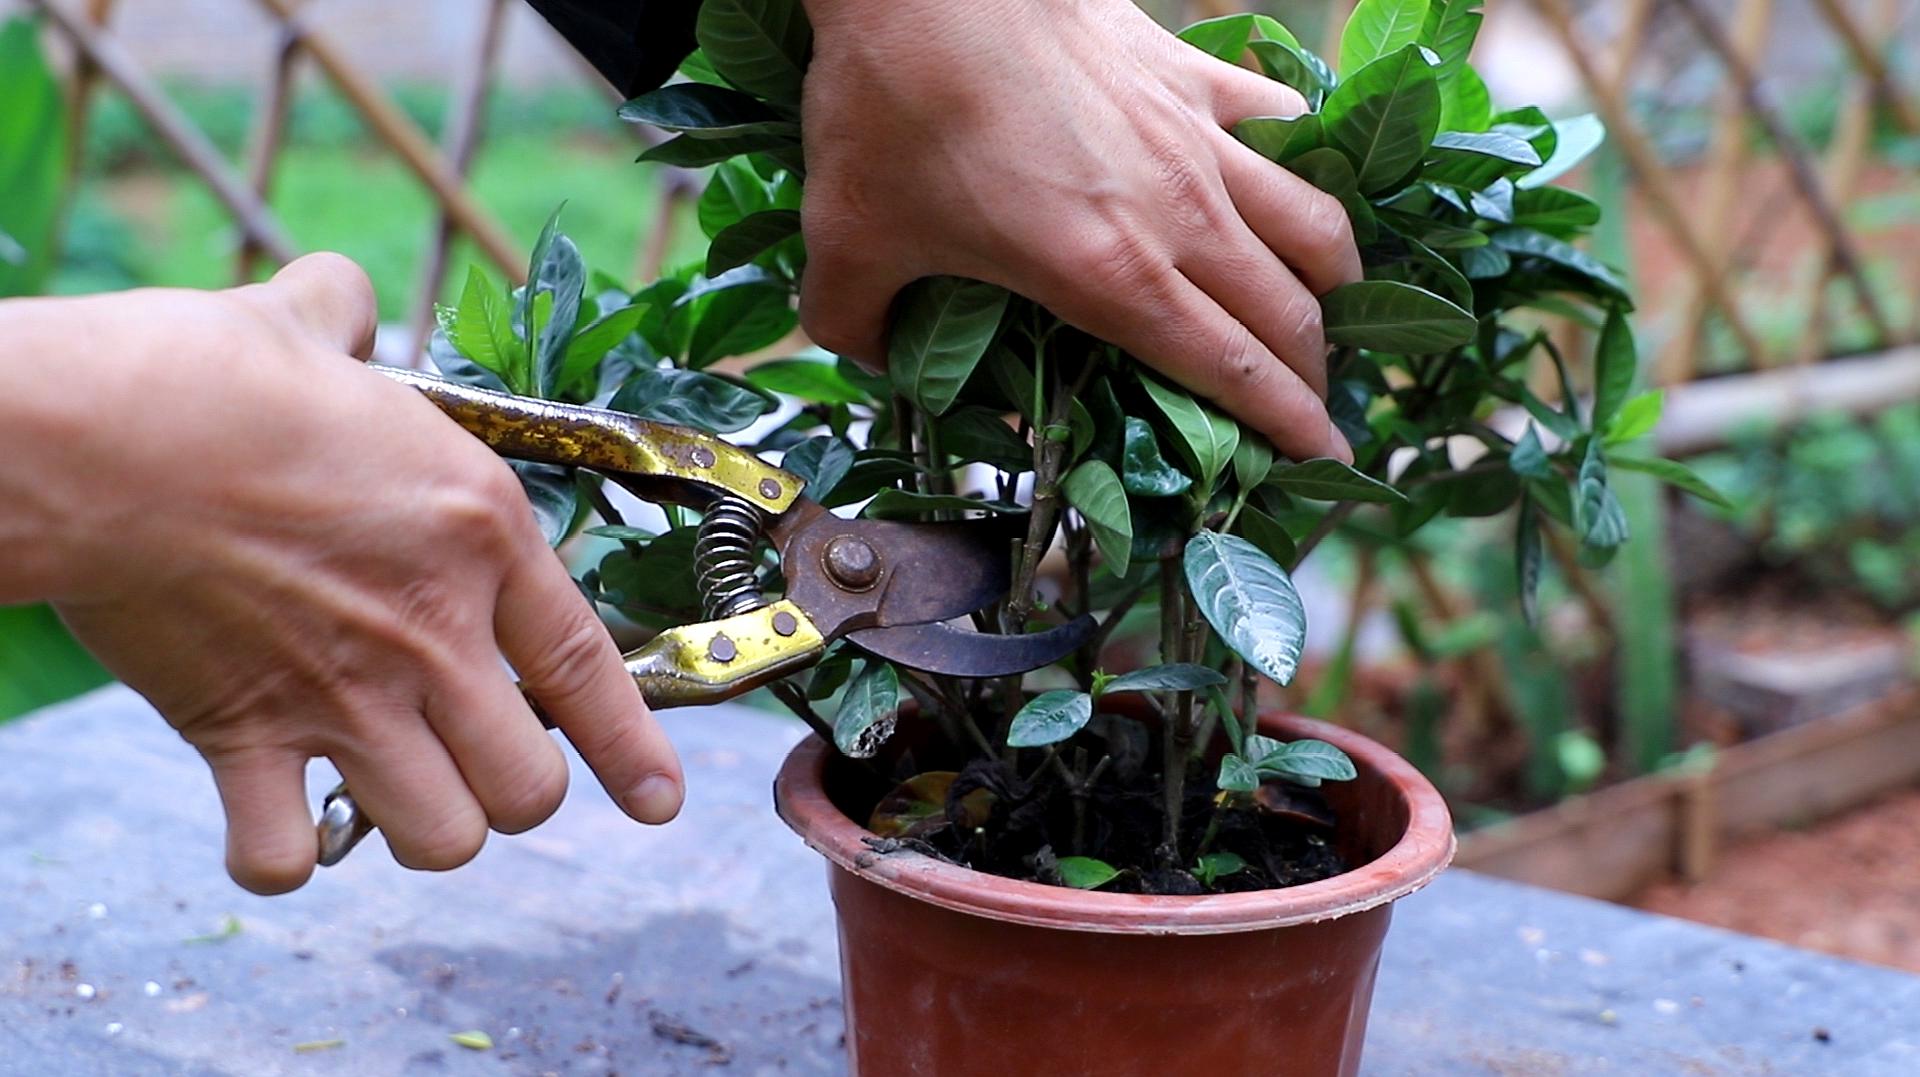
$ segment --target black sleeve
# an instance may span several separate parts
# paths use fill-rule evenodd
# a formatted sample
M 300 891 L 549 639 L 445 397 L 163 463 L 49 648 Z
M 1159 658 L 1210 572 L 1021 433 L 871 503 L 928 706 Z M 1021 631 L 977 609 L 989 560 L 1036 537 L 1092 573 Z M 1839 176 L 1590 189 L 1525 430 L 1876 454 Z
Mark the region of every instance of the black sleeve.
M 531 4 L 566 40 L 624 95 L 633 96 L 662 85 L 695 47 L 694 25 L 701 0 L 528 0 Z

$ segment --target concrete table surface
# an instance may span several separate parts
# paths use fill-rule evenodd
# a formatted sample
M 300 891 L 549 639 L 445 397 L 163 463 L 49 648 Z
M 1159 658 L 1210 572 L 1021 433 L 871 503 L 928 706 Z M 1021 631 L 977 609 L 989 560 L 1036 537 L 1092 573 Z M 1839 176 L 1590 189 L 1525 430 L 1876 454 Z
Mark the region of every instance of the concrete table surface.
M 688 765 L 690 797 L 682 820 L 661 829 L 627 823 L 577 763 L 573 795 L 551 823 L 527 835 L 494 839 L 474 864 L 448 875 L 411 874 L 390 862 L 377 839 L 294 895 L 266 900 L 243 893 L 223 876 L 218 803 L 200 762 L 134 694 L 114 687 L 0 728 L 0 1073 L 41 1075 L 424 1074 L 830 1075 L 844 1072 L 833 919 L 818 860 L 770 812 L 769 781 L 799 724 L 740 706 L 669 712 L 664 718 Z M 1380 976 L 1364 1068 L 1368 1074 L 1920 1074 L 1920 978 L 1573 897 L 1455 871 L 1399 906 Z M 468 1050 L 449 1036 L 470 1029 L 490 1034 L 492 1050 Z M 316 795 L 331 781 L 315 767 Z

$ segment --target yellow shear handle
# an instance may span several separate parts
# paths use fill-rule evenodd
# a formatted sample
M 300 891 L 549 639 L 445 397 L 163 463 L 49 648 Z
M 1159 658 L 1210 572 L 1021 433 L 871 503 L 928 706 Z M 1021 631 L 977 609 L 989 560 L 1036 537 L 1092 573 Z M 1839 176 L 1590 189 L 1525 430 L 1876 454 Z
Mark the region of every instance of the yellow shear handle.
M 680 481 L 731 493 L 776 516 L 790 507 L 804 486 L 803 480 L 718 437 L 696 430 L 601 409 L 516 396 L 394 367 L 375 365 L 377 371 L 422 393 L 453 420 L 500 455 L 519 460 L 590 468 L 610 475 L 647 476 Z
M 765 607 L 719 620 L 695 623 L 666 630 L 642 647 L 628 654 L 626 666 L 652 708 L 707 704 L 728 699 L 813 663 L 825 649 L 826 642 L 819 630 L 791 601 L 782 600 Z

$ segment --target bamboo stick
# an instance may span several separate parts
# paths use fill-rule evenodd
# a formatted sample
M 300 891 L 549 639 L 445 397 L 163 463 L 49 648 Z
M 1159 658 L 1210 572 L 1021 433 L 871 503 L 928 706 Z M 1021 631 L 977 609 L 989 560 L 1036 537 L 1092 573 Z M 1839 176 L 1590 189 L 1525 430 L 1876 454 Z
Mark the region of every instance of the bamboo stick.
M 449 164 L 423 132 L 391 100 L 382 89 L 351 64 L 331 38 L 295 19 L 295 0 L 257 0 L 264 8 L 299 34 L 303 48 L 382 139 L 422 181 L 461 228 L 516 285 L 526 282 L 522 255 L 507 233 L 471 195 Z
M 1890 18 L 1885 14 L 1887 6 L 1882 4 L 1872 40 L 1842 0 L 1816 0 L 1817 6 L 1845 44 L 1854 61 L 1869 80 L 1876 95 L 1891 113 L 1906 134 L 1920 134 L 1920 110 L 1894 79 L 1880 50 L 1873 41 L 1890 42 L 1890 29 L 1897 25 L 1897 12 Z
M 1558 38 L 1595 99 L 1596 107 L 1641 185 L 1648 203 L 1698 275 L 1707 299 L 1723 318 L 1747 354 L 1760 357 L 1765 350 L 1748 323 L 1716 262 L 1708 255 L 1706 246 L 1655 147 L 1633 118 L 1621 88 L 1601 75 L 1596 60 L 1580 38 L 1565 0 L 1533 0 Z
M 248 170 L 250 187 L 263 204 L 269 204 L 274 168 L 278 158 L 289 113 L 299 52 L 297 34 L 283 33 L 276 54 L 274 68 L 265 98 L 259 108 L 250 141 Z M 242 240 L 236 259 L 235 276 L 237 285 L 253 280 L 261 250 L 259 244 L 249 236 Z
M 292 260 L 296 250 L 270 211 L 232 171 L 215 146 L 145 75 L 112 35 L 68 10 L 59 0 L 31 0 L 34 6 L 46 14 L 100 73 L 125 93 L 150 129 L 193 171 L 203 179 L 246 236 L 257 242 L 266 253 L 283 262 Z

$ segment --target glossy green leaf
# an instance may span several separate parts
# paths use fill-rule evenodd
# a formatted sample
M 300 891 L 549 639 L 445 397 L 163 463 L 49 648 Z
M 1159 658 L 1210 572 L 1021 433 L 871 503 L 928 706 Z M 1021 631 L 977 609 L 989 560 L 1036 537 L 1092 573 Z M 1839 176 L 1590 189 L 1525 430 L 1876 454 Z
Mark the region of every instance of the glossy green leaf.
M 848 380 L 831 358 L 790 357 L 758 364 L 746 372 L 745 377 L 748 382 L 760 389 L 794 397 L 808 402 L 826 404 L 865 403 L 867 395 Z
M 1719 508 L 1731 510 L 1736 507 L 1727 497 L 1689 468 L 1675 461 L 1664 459 L 1613 455 L 1608 458 L 1611 466 L 1623 470 L 1645 473 Z
M 1197 858 L 1193 872 L 1196 878 L 1205 886 L 1212 886 L 1219 878 L 1235 874 L 1245 869 L 1246 861 L 1236 853 L 1223 851 L 1206 854 Z
M 1122 483 L 1127 493 L 1147 497 L 1164 497 L 1183 493 L 1192 485 L 1192 479 L 1172 466 L 1162 455 L 1151 424 L 1135 415 L 1124 418 L 1124 435 Z
M 1596 284 L 1606 293 L 1624 302 L 1629 299 L 1625 283 L 1611 268 L 1585 252 L 1560 239 L 1529 228 L 1514 227 L 1496 231 L 1491 237 L 1491 242 L 1513 255 L 1537 258 L 1586 278 Z
M 1279 164 L 1286 164 L 1302 154 L 1325 146 L 1324 130 L 1319 115 L 1308 113 L 1292 117 L 1255 117 L 1243 120 L 1234 126 L 1233 133 L 1238 140 L 1269 160 Z
M 1124 576 L 1128 570 L 1133 539 L 1133 529 L 1126 491 L 1120 479 L 1109 465 L 1099 459 L 1089 459 L 1076 466 L 1061 483 L 1061 490 L 1067 500 L 1085 519 L 1109 571 L 1116 576 Z
M 1128 692 L 1191 691 L 1228 683 L 1227 678 L 1215 670 L 1194 663 L 1170 663 L 1129 672 L 1107 681 L 1102 689 L 1102 695 Z
M 1556 139 L 1552 152 L 1541 166 L 1516 182 L 1521 189 L 1542 187 L 1558 179 L 1576 167 L 1604 142 L 1606 134 L 1604 124 L 1596 115 L 1587 114 L 1553 122 Z
M 65 199 L 70 155 L 66 104 L 61 83 L 41 46 L 40 22 L 19 16 L 0 23 L 0 235 L 7 237 L 10 257 L 0 257 L 0 297 L 30 295 L 42 291 L 56 263 L 54 244 Z
M 569 536 L 573 523 L 579 517 L 580 497 L 570 469 L 546 464 L 539 464 L 516 460 L 507 462 L 520 482 L 544 537 L 550 546 L 557 546 Z
M 1514 224 L 1535 229 L 1563 239 L 1581 233 L 1597 224 L 1602 216 L 1599 204 L 1586 196 L 1564 188 L 1547 186 L 1518 190 L 1514 197 Z
M 1638 371 L 1637 351 L 1631 327 L 1624 315 L 1616 309 L 1609 312 L 1598 341 L 1595 360 L 1594 393 L 1591 418 L 1592 428 L 1597 431 L 1604 431 L 1630 393 Z
M 1478 191 L 1498 179 L 1520 175 L 1540 164 L 1539 156 L 1529 143 L 1510 134 L 1495 132 L 1448 132 L 1437 135 L 1427 156 L 1421 179 L 1474 191 Z
M 1629 535 L 1629 526 L 1624 510 L 1608 484 L 1605 459 L 1598 439 L 1593 439 L 1579 469 L 1574 507 L 1575 528 L 1584 547 L 1594 550 L 1612 550 L 1625 542 Z
M 801 223 L 799 211 L 784 209 L 763 209 L 749 214 L 720 229 L 713 237 L 709 247 L 706 271 L 708 276 L 716 276 L 752 261 L 767 251 L 800 234 Z
M 1544 479 L 1552 478 L 1553 472 L 1551 464 L 1534 426 L 1531 422 L 1511 451 L 1509 458 L 1509 467 L 1512 472 L 1525 478 Z
M 1285 528 L 1275 519 L 1259 509 L 1250 505 L 1243 508 L 1237 523 L 1237 533 L 1252 543 L 1277 563 L 1283 565 L 1293 564 L 1297 554 L 1295 542 Z
M 706 138 L 776 133 L 798 139 L 800 132 L 799 123 L 774 111 L 754 96 L 731 88 L 688 82 L 664 87 L 641 95 L 623 104 L 617 112 L 621 119 L 675 133 L 684 133 Z
M 1424 156 L 1439 127 L 1440 103 L 1434 71 L 1417 45 L 1409 45 L 1352 73 L 1330 95 L 1322 112 L 1328 143 L 1341 149 L 1353 165 L 1362 193 L 1372 194 L 1408 178 Z
M 800 103 L 802 81 L 811 50 L 812 32 L 800 0 L 702 0 L 696 22 L 696 38 L 707 61 L 718 74 L 734 86 L 775 103 L 797 107 Z
M 0 663 L 0 722 L 39 708 L 63 701 L 111 681 L 113 677 L 72 636 L 51 606 L 45 605 L 0 606 Z
M 1217 787 L 1222 790 L 1243 793 L 1251 793 L 1257 790 L 1260 784 L 1260 778 L 1252 764 L 1239 754 L 1230 753 L 1222 757 L 1216 781 Z
M 1335 197 L 1347 212 L 1355 241 L 1363 244 L 1372 242 L 1378 235 L 1377 216 L 1373 207 L 1361 193 L 1352 164 L 1341 151 L 1331 148 L 1307 150 L 1287 163 L 1289 170 L 1322 191 Z
M 1236 536 L 1202 530 L 1189 541 L 1183 559 L 1189 590 L 1201 612 L 1225 644 L 1260 673 L 1282 685 L 1288 684 L 1297 668 L 1305 637 L 1305 612 L 1299 596 L 1286 572 L 1254 544 Z
M 712 240 L 729 227 L 756 213 L 773 208 L 773 195 L 771 187 L 745 159 L 736 159 L 723 163 L 714 170 L 696 205 L 697 218 L 704 234 Z M 709 272 L 709 279 L 719 278 L 720 274 Z
M 1205 19 L 1187 26 L 1178 33 L 1178 38 L 1228 63 L 1237 63 L 1252 40 L 1279 42 L 1295 47 L 1300 46 L 1297 38 L 1282 24 L 1271 16 L 1263 14 L 1236 13 Z
M 797 320 L 789 291 L 783 286 L 754 285 L 727 289 L 703 299 L 688 342 L 687 365 L 697 370 L 725 358 L 747 354 L 775 344 L 795 328 Z
M 1110 864 L 1096 858 L 1080 856 L 1071 856 L 1058 859 L 1057 865 L 1062 881 L 1069 887 L 1086 890 L 1097 889 L 1118 877 L 1121 873 Z
M 536 247 L 526 292 L 530 302 L 536 302 L 543 296 L 551 296 L 550 314 L 540 320 L 537 335 L 530 321 L 527 335 L 530 342 L 537 341 L 531 366 L 533 376 L 525 391 L 540 397 L 551 397 L 554 393 L 574 334 L 585 287 L 586 272 L 583 258 L 571 238 L 557 231 L 557 209 L 542 237 L 547 241 Z
M 828 435 L 817 435 L 788 449 L 781 461 L 782 468 L 799 476 L 807 482 L 802 495 L 818 502 L 826 503 L 831 494 L 848 475 L 856 462 L 855 449 L 842 439 Z
M 1472 342 L 1478 329 L 1474 315 L 1439 295 L 1401 281 L 1362 281 L 1342 286 L 1322 298 L 1323 322 L 1327 341 L 1334 344 L 1402 354 L 1443 353 Z
M 1406 501 L 1406 496 L 1388 484 L 1359 472 L 1349 465 L 1333 458 L 1322 458 L 1276 467 L 1266 480 L 1268 484 L 1290 493 L 1313 500 L 1385 503 Z
M 1265 482 L 1274 467 L 1274 450 L 1272 444 L 1264 437 L 1253 431 L 1243 428 L 1232 456 L 1232 464 L 1236 482 L 1241 490 L 1251 490 Z
M 786 150 L 798 152 L 801 144 L 798 139 L 781 133 L 761 132 L 722 138 L 709 138 L 690 135 L 681 135 L 647 149 L 638 156 L 638 161 L 684 168 L 696 168 L 708 166 L 749 154 Z
M 913 519 L 936 511 L 951 512 L 973 512 L 984 511 L 1002 514 L 1018 514 L 1026 511 L 1024 507 L 1011 503 L 958 495 L 927 494 L 892 488 L 877 492 L 861 512 L 862 517 L 882 519 Z
M 1609 447 L 1634 441 L 1652 432 L 1661 418 L 1664 404 L 1664 391 L 1654 390 L 1635 395 L 1627 400 L 1604 429 L 1604 438 Z
M 896 391 L 930 414 L 941 415 L 949 408 L 994 339 L 1010 297 L 1003 287 L 956 277 L 944 276 L 919 279 L 904 289 L 896 305 L 889 346 L 889 373 Z
M 1323 781 L 1347 781 L 1357 777 L 1357 771 L 1350 757 L 1335 745 L 1315 739 L 1304 739 L 1281 744 L 1261 755 L 1254 763 L 1257 772 L 1304 784 L 1316 785 Z
M 1310 112 L 1318 112 L 1338 81 L 1330 66 L 1308 49 L 1278 41 L 1255 41 L 1248 46 L 1266 76 L 1301 93 Z
M 1230 461 L 1239 439 L 1239 425 L 1195 400 L 1184 391 L 1164 385 L 1150 377 L 1142 376 L 1141 383 L 1155 404 L 1169 420 L 1181 438 L 1182 454 L 1193 469 L 1194 476 L 1209 490 Z
M 1358 0 L 1343 29 L 1338 56 L 1338 67 L 1343 76 L 1350 78 L 1368 64 L 1382 57 L 1393 54 L 1415 43 L 1429 15 L 1429 0 Z
M 1065 740 L 1081 730 L 1092 718 L 1092 697 L 1084 692 L 1072 690 L 1053 690 L 1041 693 L 1025 704 L 1015 716 L 1007 736 L 1007 746 L 1018 748 L 1044 746 Z
M 1484 85 L 1469 65 L 1469 57 L 1481 24 L 1481 0 L 1431 0 L 1418 40 L 1440 60 L 1436 74 L 1442 100 L 1442 130 L 1465 131 L 1483 130 L 1491 116 Z
M 1455 131 L 1483 131 L 1489 128 L 1493 112 L 1490 92 L 1479 74 L 1469 65 L 1463 65 L 1449 77 L 1443 77 L 1439 82 L 1442 100 L 1441 129 Z
M 744 428 L 776 407 L 775 402 L 763 394 L 718 377 L 696 371 L 671 368 L 654 368 L 638 371 L 625 382 L 609 401 L 607 407 L 650 420 L 688 426 L 714 433 L 731 433 Z
M 643 304 L 622 307 L 597 319 L 578 332 L 569 343 L 563 363 L 555 382 L 555 389 L 563 392 L 577 383 L 589 380 L 596 368 L 611 350 L 636 332 L 647 309 Z
M 457 307 L 450 313 L 443 307 L 440 313 L 440 325 L 448 339 L 463 356 L 512 385 L 516 377 L 513 372 L 526 347 L 513 332 L 510 307 L 502 290 L 492 284 L 478 266 L 471 266 Z
M 946 455 L 960 462 L 982 462 L 1002 471 L 1015 472 L 1030 470 L 1033 463 L 1033 449 L 1008 423 L 1002 413 L 986 407 L 969 406 L 956 409 L 938 421 L 940 450 Z
M 833 720 L 833 738 L 836 748 L 851 758 L 871 758 L 892 734 L 900 707 L 900 689 L 897 672 L 889 662 L 869 658 L 859 675 L 849 683 Z

